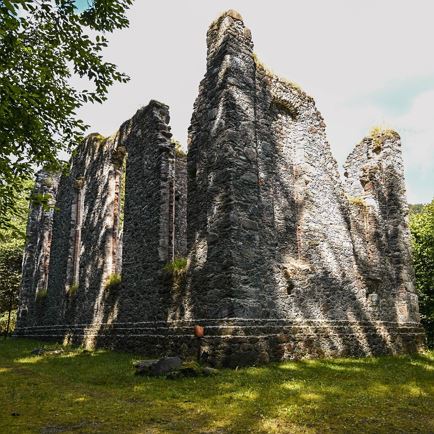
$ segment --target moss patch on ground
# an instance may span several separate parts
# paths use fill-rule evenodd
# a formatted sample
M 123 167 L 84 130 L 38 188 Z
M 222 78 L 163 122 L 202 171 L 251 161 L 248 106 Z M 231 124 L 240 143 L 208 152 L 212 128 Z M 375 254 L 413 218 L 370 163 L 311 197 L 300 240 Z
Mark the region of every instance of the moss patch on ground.
M 134 376 L 133 361 L 142 358 L 134 355 L 100 350 L 93 352 L 67 348 L 61 355 L 31 356 L 31 350 L 38 347 L 55 348 L 57 346 L 24 339 L 0 340 L 0 433 L 62 433 L 66 432 L 95 433 L 328 433 L 362 432 L 367 433 L 389 433 L 434 432 L 434 351 L 414 356 L 355 359 L 335 359 L 289 362 L 236 370 L 223 370 L 216 377 L 183 378 L 175 380 Z

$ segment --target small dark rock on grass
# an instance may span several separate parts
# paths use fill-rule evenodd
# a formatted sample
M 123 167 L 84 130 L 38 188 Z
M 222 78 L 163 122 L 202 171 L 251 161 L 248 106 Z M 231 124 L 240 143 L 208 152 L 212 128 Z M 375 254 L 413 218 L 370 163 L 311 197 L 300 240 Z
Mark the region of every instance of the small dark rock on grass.
M 37 348 L 31 351 L 32 356 L 33 355 L 39 356 L 44 355 L 59 355 L 63 353 L 64 353 L 64 351 L 63 349 L 53 350 L 49 350 L 42 348 Z
M 203 367 L 194 362 L 192 363 L 187 363 L 180 368 L 179 370 L 171 372 L 165 376 L 169 379 L 187 378 L 209 376 L 216 376 L 219 372 L 218 370 L 210 367 Z
M 179 357 L 166 357 L 159 359 L 152 359 L 135 362 L 133 365 L 136 369 L 135 375 L 161 376 L 165 375 L 169 379 L 187 378 L 203 376 L 212 376 L 217 374 L 218 370 L 213 368 L 200 366 L 197 362 L 184 362 L 183 364 Z
M 182 364 L 182 362 L 180 358 L 176 356 L 174 357 L 164 357 L 158 360 L 145 360 L 137 362 L 134 365 L 136 369 L 136 375 L 146 375 L 157 376 L 164 375 L 168 373 L 176 370 L 180 368 Z

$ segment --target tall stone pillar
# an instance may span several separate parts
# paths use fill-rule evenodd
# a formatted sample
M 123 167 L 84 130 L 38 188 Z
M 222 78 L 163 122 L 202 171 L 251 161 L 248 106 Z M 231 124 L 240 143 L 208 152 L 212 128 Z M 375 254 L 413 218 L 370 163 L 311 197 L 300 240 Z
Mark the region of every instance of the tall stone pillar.
M 53 217 L 59 179 L 58 174 L 51 174 L 41 170 L 36 174 L 35 185 L 32 192 L 32 197 L 37 200 L 43 200 L 45 206 L 38 202 L 30 204 L 29 216 L 26 233 L 26 245 L 24 251 L 22 281 L 20 293 L 20 302 L 18 310 L 17 325 L 18 333 L 24 328 L 36 325 L 41 321 L 41 317 L 44 313 L 45 302 L 47 294 L 48 274 L 52 236 Z
M 377 319 L 402 322 L 419 322 L 418 302 L 414 287 L 414 274 L 412 266 L 410 246 L 410 235 L 408 223 L 408 208 L 405 189 L 400 137 L 395 131 L 374 129 L 370 137 L 364 138 L 355 148 L 345 162 L 345 184 L 351 207 L 351 220 L 357 266 L 366 285 L 366 297 Z
M 119 301 L 119 309 L 118 322 L 166 321 L 170 302 L 170 285 L 165 281 L 164 270 L 165 265 L 173 261 L 175 249 L 174 241 L 175 227 L 174 205 L 175 195 L 175 146 L 171 140 L 168 106 L 152 100 L 149 105 L 139 110 L 131 120 L 129 133 L 126 139 L 127 158 L 123 239 L 122 297 Z
M 188 243 L 191 259 L 188 280 L 193 302 L 191 316 L 212 319 L 240 317 L 255 317 L 260 314 L 261 266 L 261 253 L 259 247 L 260 215 L 258 207 L 259 198 L 256 131 L 255 126 L 255 66 L 253 58 L 251 35 L 237 12 L 229 11 L 212 24 L 207 35 L 208 51 L 206 75 L 200 86 L 200 93 L 196 103 L 189 134 L 188 169 Z

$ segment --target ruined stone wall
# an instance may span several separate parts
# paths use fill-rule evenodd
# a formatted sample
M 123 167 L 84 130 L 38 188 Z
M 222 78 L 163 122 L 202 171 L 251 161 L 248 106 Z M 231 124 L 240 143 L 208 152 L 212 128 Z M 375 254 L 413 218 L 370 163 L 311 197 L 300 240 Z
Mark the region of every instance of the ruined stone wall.
M 350 204 L 347 198 L 325 135 L 325 124 L 312 99 L 297 87 L 267 71 L 252 53 L 251 35 L 238 14 L 230 11 L 214 22 L 208 33 L 207 73 L 201 84 L 190 129 L 188 161 L 188 238 L 190 253 L 184 320 L 201 322 L 209 332 L 202 349 L 205 358 L 223 360 L 232 365 L 242 352 L 249 361 L 310 355 L 378 354 L 414 349 L 423 344 L 423 333 L 415 316 L 398 323 L 397 303 L 376 310 L 367 296 L 369 288 L 354 254 Z M 405 263 L 409 264 L 409 255 L 395 252 Z M 402 225 L 402 215 L 397 213 L 393 225 Z M 398 183 L 390 181 L 399 190 L 404 179 L 401 172 Z M 390 201 L 384 206 L 388 213 L 393 212 L 394 207 Z M 411 286 L 411 277 L 409 273 L 406 278 Z
M 365 285 L 368 304 L 376 318 L 386 320 L 404 322 L 419 321 L 418 305 L 413 283 L 414 279 L 411 259 L 410 238 L 408 223 L 408 206 L 406 200 L 400 138 L 396 132 L 389 130 L 384 131 L 378 130 L 370 137 L 364 138 L 355 148 L 345 162 L 345 185 L 351 210 L 351 222 L 355 256 L 358 269 Z
M 200 93 L 195 105 L 190 131 L 188 157 L 188 242 L 191 258 L 188 280 L 191 295 L 191 307 L 186 309 L 189 315 L 198 318 L 222 318 L 256 316 L 260 314 L 261 266 L 262 254 L 259 243 L 258 179 L 255 144 L 255 106 L 254 67 L 251 38 L 240 21 L 227 16 L 220 19 L 211 26 L 207 36 L 208 44 L 207 73 L 200 86 Z M 246 149 L 253 154 L 249 157 L 245 154 Z
M 18 327 L 18 335 L 64 338 L 69 337 L 71 341 L 142 352 L 149 355 L 174 354 L 197 356 L 212 364 L 234 366 L 298 357 L 355 356 L 415 351 L 423 347 L 424 337 L 417 314 L 417 297 L 414 293 L 402 165 L 398 136 L 392 134 L 366 139 L 354 149 L 346 164 L 347 182 L 342 183 L 326 137 L 324 121 L 313 100 L 295 85 L 270 73 L 254 55 L 251 34 L 238 13 L 229 10 L 211 25 L 207 35 L 207 70 L 199 89 L 190 128 L 187 159 L 178 152 L 170 132 L 168 107 L 153 100 L 122 125 L 116 136 L 103 140 L 95 135 L 89 137 L 73 159 L 71 173 L 60 182 L 54 226 L 45 320 L 30 328 Z M 193 325 L 205 326 L 205 336 L 199 340 L 193 336 Z M 126 156 L 125 204 L 122 210 L 122 170 Z M 113 273 L 122 272 L 122 283 Z
M 318 321 L 348 320 L 352 310 L 363 311 L 364 305 L 358 308 L 360 289 L 356 284 L 356 278 L 346 200 L 339 178 L 337 166 L 325 137 L 325 124 L 312 99 L 294 85 L 271 75 L 259 65 L 257 72 L 257 82 L 262 86 L 259 103 L 262 124 L 258 129 L 259 147 L 261 155 L 259 166 L 260 174 L 260 193 L 263 206 L 263 219 L 270 229 L 263 237 L 273 269 L 272 278 L 274 289 L 266 290 L 276 300 L 275 311 L 277 317 L 300 320 L 314 318 Z
M 39 201 L 35 203 L 31 202 L 26 233 L 26 246 L 23 258 L 23 270 L 20 294 L 20 305 L 18 310 L 17 323 L 18 328 L 35 325 L 40 321 L 46 296 L 48 280 L 48 271 L 50 260 L 50 254 L 52 235 L 53 217 L 59 179 L 58 175 L 48 173 L 42 170 L 36 174 L 35 185 L 33 189 L 31 197 Z M 47 203 L 45 207 L 40 203 L 41 200 Z
M 337 166 L 325 137 L 325 125 L 312 99 L 294 86 L 268 73 L 254 58 L 250 33 L 236 14 L 231 13 L 220 18 L 209 30 L 207 73 L 201 85 L 190 130 L 190 140 L 188 170 L 189 189 L 188 214 L 189 245 L 191 249 L 190 286 L 194 301 L 195 316 L 199 318 L 286 318 L 347 319 L 347 308 L 354 305 L 360 289 L 355 285 L 355 270 L 345 194 L 340 184 Z
M 72 160 L 69 173 L 62 176 L 59 186 L 54 217 L 47 290 L 46 296 L 37 300 L 40 312 L 38 326 L 32 330 L 18 329 L 18 333 L 37 336 L 47 334 L 65 337 L 73 333 L 74 328 L 80 329 L 80 336 L 86 335 L 85 329 L 93 327 L 100 322 L 106 280 L 115 270 L 113 246 L 117 243 L 114 227 L 116 185 L 118 181 L 119 173 L 112 159 L 116 144 L 114 136 L 107 139 L 95 134 L 90 136 L 78 147 Z
M 38 337 L 49 337 L 89 346 L 106 345 L 125 347 L 117 337 L 123 333 L 125 323 L 140 323 L 144 321 L 166 320 L 172 299 L 172 278 L 164 268 L 176 257 L 186 257 L 186 157 L 176 151 L 170 132 L 168 107 L 153 100 L 149 105 L 139 110 L 133 118 L 123 124 L 115 135 L 105 138 L 97 134 L 90 135 L 77 149 L 71 163 L 70 171 L 61 178 L 57 198 L 53 229 L 53 241 L 47 295 L 38 301 L 40 316 L 33 316 L 31 327 L 19 327 L 16 334 Z M 43 236 L 39 232 L 45 228 L 36 225 L 33 216 L 30 224 L 35 237 Z M 36 276 L 35 281 L 42 285 L 42 280 Z M 29 253 L 33 247 L 30 243 L 27 249 Z M 25 272 L 32 272 L 27 264 Z

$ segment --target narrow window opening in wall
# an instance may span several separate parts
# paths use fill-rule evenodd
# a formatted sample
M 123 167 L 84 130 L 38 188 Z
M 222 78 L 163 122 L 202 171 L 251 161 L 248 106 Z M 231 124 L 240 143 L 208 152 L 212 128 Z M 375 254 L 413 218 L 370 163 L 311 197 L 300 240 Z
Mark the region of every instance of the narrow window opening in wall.
M 295 222 L 295 243 L 296 255 L 298 259 L 302 259 L 302 253 L 303 231 L 302 227 L 303 209 L 303 195 L 300 190 L 300 189 L 296 184 L 296 188 L 294 190 L 294 200 Z M 295 176 L 298 176 L 298 169 L 295 165 L 294 170 Z
M 84 178 L 82 177 L 77 177 L 74 184 L 75 192 L 75 199 L 73 205 L 72 224 L 73 228 L 72 229 L 73 233 L 72 238 L 72 261 L 70 281 L 69 287 L 72 288 L 77 287 L 79 280 L 80 252 L 81 242 L 82 209 Z
M 373 301 L 377 301 L 379 298 L 380 289 L 381 281 L 379 278 L 373 277 L 371 277 L 366 279 L 366 296 L 367 298 L 372 300 Z
M 294 142 L 290 137 L 295 125 L 298 114 L 296 109 L 289 102 L 274 98 L 270 107 L 270 111 L 272 118 L 272 128 L 274 139 L 273 140 L 276 152 L 281 156 L 285 155 L 287 160 L 288 153 L 292 153 L 295 152 Z
M 175 182 L 176 152 L 176 146 L 175 149 L 175 158 L 170 158 L 169 163 L 169 171 L 168 194 L 169 205 L 168 222 L 168 238 L 169 236 L 168 245 L 168 257 L 169 261 L 174 261 L 175 257 L 175 207 L 176 195 L 177 195 Z
M 193 166 L 189 164 L 187 167 L 189 178 L 194 181 L 196 178 L 196 165 Z
M 272 106 L 274 106 L 277 111 L 278 112 L 282 112 L 289 116 L 292 120 L 296 120 L 298 116 L 298 112 L 297 110 L 290 102 L 276 98 L 274 98 L 272 102 Z
M 114 169 L 115 185 L 113 211 L 113 225 L 112 248 L 112 275 L 121 275 L 122 253 L 122 245 L 123 231 L 125 196 L 126 172 L 127 157 L 126 148 L 123 146 L 119 146 L 113 153 L 112 161 Z
M 125 155 L 125 157 L 123 161 L 121 172 L 119 190 L 119 231 L 121 234 L 123 230 L 124 218 L 125 199 L 126 173 L 127 155 Z
M 287 282 L 287 294 L 290 295 L 292 294 L 295 287 L 295 286 L 292 280 L 290 279 L 288 279 Z
M 125 156 L 123 163 L 121 175 L 120 189 L 119 218 L 119 233 L 118 238 L 120 247 L 119 247 L 117 256 L 118 260 L 117 272 L 120 274 L 121 270 L 123 233 L 125 213 L 125 208 L 126 186 L 126 174 L 127 156 Z
M 296 244 L 297 258 L 300 259 L 302 258 L 302 230 L 299 223 L 297 221 L 296 226 Z

